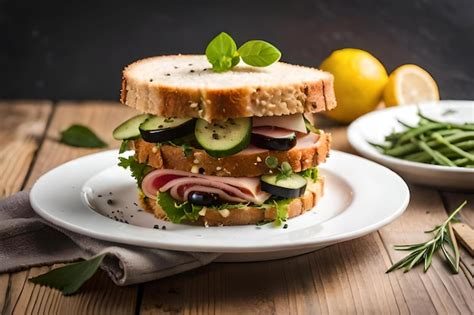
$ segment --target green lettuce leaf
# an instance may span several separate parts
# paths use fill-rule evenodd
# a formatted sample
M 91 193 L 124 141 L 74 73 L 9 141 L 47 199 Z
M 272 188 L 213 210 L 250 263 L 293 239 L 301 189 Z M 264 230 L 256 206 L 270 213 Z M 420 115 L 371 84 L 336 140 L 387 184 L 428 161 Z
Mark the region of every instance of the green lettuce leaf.
M 280 226 L 285 222 L 287 221 L 288 217 L 288 206 L 291 202 L 294 199 L 290 198 L 289 199 L 273 200 L 276 210 L 276 218 L 274 222 L 275 226 L 279 227 Z
M 298 174 L 306 178 L 307 179 L 314 181 L 312 182 L 317 182 L 318 178 L 318 169 L 317 167 L 313 167 L 313 168 L 306 169 L 306 170 L 299 173 Z
M 179 203 L 170 196 L 169 192 L 160 192 L 156 201 L 165 212 L 170 221 L 174 223 L 181 223 L 181 221 L 186 220 L 194 222 L 199 218 L 199 213 L 203 207 L 191 204 L 187 202 Z

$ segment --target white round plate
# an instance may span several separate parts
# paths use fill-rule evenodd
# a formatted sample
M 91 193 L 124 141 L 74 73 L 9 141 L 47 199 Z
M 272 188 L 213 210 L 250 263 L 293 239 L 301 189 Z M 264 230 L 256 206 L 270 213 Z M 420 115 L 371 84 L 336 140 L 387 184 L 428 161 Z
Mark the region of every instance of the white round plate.
M 386 166 L 397 172 L 407 180 L 415 183 L 449 189 L 474 190 L 474 169 L 470 168 L 440 166 L 408 161 L 384 155 L 367 142 L 382 143 L 385 136 L 394 131 L 400 131 L 405 129 L 397 122 L 397 118 L 409 124 L 416 124 L 418 120 L 417 112 L 419 108 L 422 113 L 431 118 L 444 121 L 457 123 L 474 122 L 474 101 L 441 101 L 389 108 L 372 112 L 359 118 L 348 127 L 348 138 L 351 145 L 362 155 Z
M 272 223 L 260 226 L 253 225 L 245 226 L 206 227 L 175 224 L 157 219 L 151 214 L 145 212 L 138 207 L 136 183 L 127 171 L 117 166 L 118 151 L 106 151 L 77 159 L 64 164 L 43 175 L 34 185 L 30 194 L 31 203 L 36 212 L 45 219 L 63 228 L 99 239 L 140 246 L 186 251 L 229 253 L 220 260 L 231 261 L 268 260 L 296 255 L 338 242 L 356 238 L 374 231 L 398 217 L 405 209 L 409 201 L 409 190 L 404 181 L 397 175 L 388 169 L 368 160 L 353 155 L 331 150 L 331 156 L 325 164 L 320 167 L 320 174 L 326 177 L 325 195 L 315 209 L 288 221 L 288 228 L 276 228 Z

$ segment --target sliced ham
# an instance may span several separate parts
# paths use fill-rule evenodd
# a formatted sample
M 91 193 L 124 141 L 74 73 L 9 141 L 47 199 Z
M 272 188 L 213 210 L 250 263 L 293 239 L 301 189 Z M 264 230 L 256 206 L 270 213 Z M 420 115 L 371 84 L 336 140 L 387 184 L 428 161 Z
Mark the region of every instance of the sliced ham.
M 259 178 L 239 177 L 241 178 L 228 177 L 209 176 L 182 171 L 166 169 L 158 169 L 147 174 L 142 182 L 142 189 L 146 196 L 155 199 L 158 192 L 169 191 L 172 197 L 179 201 L 183 201 L 187 200 L 187 195 L 192 191 L 203 191 L 204 187 L 209 191 L 217 194 L 224 200 L 232 202 L 251 202 L 257 204 L 262 204 L 271 195 L 260 190 Z
M 291 130 L 306 134 L 307 132 L 303 116 L 302 114 L 295 114 L 291 115 L 277 116 L 253 117 L 252 119 L 253 127 L 262 127 L 269 126 L 278 127 L 284 129 Z
M 318 141 L 320 137 L 318 134 L 310 133 L 308 133 L 308 134 L 301 137 L 298 137 L 296 146 L 291 149 L 299 149 L 315 147 L 316 149 L 319 145 Z
M 232 202 L 239 203 L 243 203 L 247 202 L 247 200 L 227 194 L 226 192 L 220 189 L 206 186 L 202 186 L 198 185 L 197 186 L 193 186 L 189 187 L 184 191 L 183 198 L 185 200 L 187 200 L 189 194 L 196 191 L 198 192 L 211 193 L 219 195 L 220 199 Z
M 291 130 L 284 129 L 277 127 L 254 127 L 252 130 L 252 134 L 257 134 L 270 138 L 290 138 L 295 136 L 295 132 Z

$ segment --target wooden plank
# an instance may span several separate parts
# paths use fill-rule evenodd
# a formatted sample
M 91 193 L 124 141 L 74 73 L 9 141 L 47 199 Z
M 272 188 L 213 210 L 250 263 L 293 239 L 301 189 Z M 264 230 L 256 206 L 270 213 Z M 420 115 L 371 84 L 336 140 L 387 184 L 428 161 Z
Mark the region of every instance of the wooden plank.
M 11 303 L 13 312 L 24 313 L 36 313 L 40 310 L 46 312 L 53 308 L 60 313 L 77 314 L 85 312 L 91 313 L 130 314 L 134 312 L 136 306 L 137 286 L 123 287 L 117 287 L 103 272 L 99 272 L 93 277 L 80 294 L 70 297 L 64 297 L 54 290 L 29 283 L 27 279 L 46 267 L 32 268 L 27 272 L 13 273 L 10 279 L 10 291 L 19 292 L 19 297 Z M 76 103 L 70 102 L 65 102 L 58 104 L 45 140 L 39 153 L 26 187 L 31 187 L 35 180 L 45 172 L 69 160 L 88 154 L 99 151 L 98 149 L 73 148 L 57 142 L 59 132 L 74 123 L 84 124 L 94 130 L 98 136 L 108 143 L 112 147 L 118 147 L 119 143 L 113 140 L 111 130 L 118 124 L 135 113 L 124 106 L 113 103 L 95 102 Z
M 0 198 L 14 194 L 21 189 L 33 161 L 36 153 L 43 140 L 45 129 L 53 109 L 52 103 L 48 101 L 0 101 L 0 117 L 2 117 L 2 122 L 0 125 L 0 174 L 2 174 L 0 185 Z M 18 299 L 19 291 L 11 288 L 12 279 L 9 274 L 2 274 L 0 277 L 0 313 L 10 313 L 10 308 L 13 300 Z
M 0 182 L 0 198 L 11 195 L 20 190 L 24 180 L 28 172 L 30 165 L 42 139 L 48 119 L 52 111 L 52 106 L 51 102 L 45 101 L 16 101 L 8 102 L 4 101 L 0 103 L 0 117 L 2 117 L 2 122 L 0 125 L 0 174 L 2 174 L 2 179 Z
M 445 209 L 448 213 L 455 210 L 465 199 L 468 203 L 460 213 L 459 217 L 460 217 L 462 222 L 474 229 L 474 193 L 452 192 L 442 192 L 442 196 L 445 204 Z M 460 266 L 463 271 L 468 279 L 472 287 L 474 288 L 474 258 L 467 249 L 461 246 L 460 250 L 461 258 L 461 262 Z
M 467 223 L 457 222 L 459 223 L 454 223 L 453 222 L 452 227 L 455 233 L 456 238 L 468 252 L 469 252 L 470 256 L 474 256 L 474 229 L 470 227 Z
M 178 313 L 185 314 L 191 313 L 202 314 L 215 313 L 219 314 L 236 313 L 263 313 L 296 314 L 353 312 L 370 313 L 409 313 L 404 300 L 396 296 L 400 290 L 394 278 L 383 274 L 390 262 L 382 254 L 385 250 L 377 233 L 372 234 L 356 240 L 339 244 L 308 254 L 287 259 L 266 262 L 244 263 L 226 263 L 214 264 L 173 277 L 145 284 L 141 309 L 142 314 Z
M 396 270 L 395 274 L 401 287 L 403 296 L 408 305 L 410 312 L 417 313 L 461 313 L 466 314 L 474 312 L 474 297 L 472 288 L 467 278 L 462 272 L 456 275 L 452 274 L 440 257 L 436 255 L 433 260 L 433 264 L 427 273 L 423 273 L 421 265 L 407 273 Z M 418 186 L 410 186 L 411 196 L 410 205 L 402 217 L 380 230 L 379 232 L 393 262 L 397 261 L 408 253 L 394 250 L 392 245 L 414 243 L 426 241 L 429 236 L 423 233 L 445 220 L 447 216 L 440 195 L 432 189 Z

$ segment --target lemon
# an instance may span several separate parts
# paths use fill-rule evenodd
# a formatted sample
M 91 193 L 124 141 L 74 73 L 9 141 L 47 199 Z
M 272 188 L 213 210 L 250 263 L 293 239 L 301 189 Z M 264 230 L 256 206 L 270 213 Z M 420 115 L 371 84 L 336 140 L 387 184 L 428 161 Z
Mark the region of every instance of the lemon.
M 439 91 L 436 82 L 429 73 L 417 65 L 408 64 L 399 67 L 390 75 L 387 85 L 384 91 L 384 101 L 386 106 L 390 106 L 412 104 L 424 101 L 434 101 L 439 100 Z
M 321 64 L 320 68 L 333 74 L 334 76 L 334 86 L 337 103 L 337 107 L 333 110 L 325 114 L 338 122 L 348 123 L 354 120 L 360 116 L 375 109 L 379 103 L 382 97 L 383 91 L 388 79 L 387 73 L 383 65 L 374 56 L 367 52 L 359 49 L 348 48 L 335 51 Z

